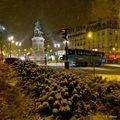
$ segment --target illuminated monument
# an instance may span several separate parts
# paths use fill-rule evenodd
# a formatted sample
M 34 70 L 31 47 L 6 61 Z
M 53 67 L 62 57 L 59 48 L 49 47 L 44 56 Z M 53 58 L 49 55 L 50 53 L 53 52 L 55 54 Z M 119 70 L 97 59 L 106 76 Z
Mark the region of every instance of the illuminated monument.
M 32 39 L 32 47 L 33 51 L 32 55 L 33 53 L 32 57 L 33 55 L 33 59 L 35 62 L 39 62 L 40 64 L 44 64 L 45 60 L 44 59 L 44 39 L 42 35 L 43 33 L 41 30 L 40 23 L 38 19 L 36 23 L 35 21 L 34 34 L 34 35 Z

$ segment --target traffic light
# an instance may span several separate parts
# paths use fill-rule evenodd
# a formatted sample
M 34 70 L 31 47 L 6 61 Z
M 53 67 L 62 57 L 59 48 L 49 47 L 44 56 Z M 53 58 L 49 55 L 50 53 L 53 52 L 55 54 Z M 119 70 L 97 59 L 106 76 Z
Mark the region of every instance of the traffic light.
M 62 38 L 67 40 L 67 29 L 62 29 L 61 32 Z

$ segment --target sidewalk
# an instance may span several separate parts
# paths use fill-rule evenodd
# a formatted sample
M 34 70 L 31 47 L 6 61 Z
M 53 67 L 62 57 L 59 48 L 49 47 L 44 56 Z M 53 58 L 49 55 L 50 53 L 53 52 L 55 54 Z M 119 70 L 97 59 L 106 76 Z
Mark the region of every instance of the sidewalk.
M 98 76 L 102 76 L 103 78 L 107 78 L 107 80 L 115 80 L 120 81 L 120 75 L 112 74 L 114 75 L 108 74 L 103 74 L 105 73 L 101 74 L 97 73 L 99 74 L 95 74 Z M 64 63 L 47 63 L 48 66 L 57 67 L 64 68 Z M 120 67 L 120 64 L 105 64 L 103 65 L 101 66 L 107 66 Z M 87 69 L 86 68 L 87 67 L 82 67 L 82 69 Z M 102 70 L 106 70 L 106 68 L 102 69 L 101 67 Z M 111 69 L 108 71 L 112 71 L 112 69 Z M 89 69 L 91 68 L 87 68 L 88 69 Z M 97 69 L 97 68 L 96 67 L 96 69 Z
M 108 82 L 109 81 L 113 80 L 120 81 L 120 75 L 115 75 L 103 74 L 95 74 L 98 76 L 102 76 L 103 80 L 105 78 L 107 78 Z
M 116 67 L 120 67 L 120 64 L 104 64 L 101 66 L 109 66 Z
M 48 66 L 61 66 L 62 67 L 63 66 L 64 68 L 64 63 L 59 63 L 55 62 L 57 63 L 47 63 Z

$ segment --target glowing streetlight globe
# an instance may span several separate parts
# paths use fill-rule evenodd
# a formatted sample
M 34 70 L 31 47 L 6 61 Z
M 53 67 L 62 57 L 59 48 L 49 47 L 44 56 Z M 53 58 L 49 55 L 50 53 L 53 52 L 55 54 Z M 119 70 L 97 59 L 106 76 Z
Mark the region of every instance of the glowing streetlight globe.
M 9 38 L 8 36 L 8 41 L 12 41 L 14 38 L 14 36 L 10 36 Z
M 93 37 L 93 33 L 92 32 L 88 32 L 87 36 L 88 38 L 92 38 Z

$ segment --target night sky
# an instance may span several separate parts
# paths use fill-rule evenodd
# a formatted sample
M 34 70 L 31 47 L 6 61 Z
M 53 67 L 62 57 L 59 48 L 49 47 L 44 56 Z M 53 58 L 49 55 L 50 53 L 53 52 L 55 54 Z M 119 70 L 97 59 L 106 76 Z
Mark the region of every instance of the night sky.
M 108 8 L 112 8 L 109 6 L 114 3 L 107 4 L 111 1 L 113 0 L 0 0 L 0 24 L 4 25 L 6 27 L 6 31 L 8 35 L 14 35 L 16 40 L 20 41 L 24 40 L 25 46 L 29 46 L 31 41 L 32 35 L 33 37 L 34 24 L 37 19 L 40 19 L 40 23 L 46 39 L 50 39 L 45 36 L 47 36 L 52 37 L 52 33 L 62 28 L 66 27 L 70 27 L 77 26 L 81 24 L 86 23 L 94 18 L 100 17 L 103 16 L 107 16 L 105 15 L 110 13 Z M 101 4 L 103 9 L 104 6 L 104 13 L 102 13 Z M 94 12 L 95 10 L 95 14 L 93 14 Z

